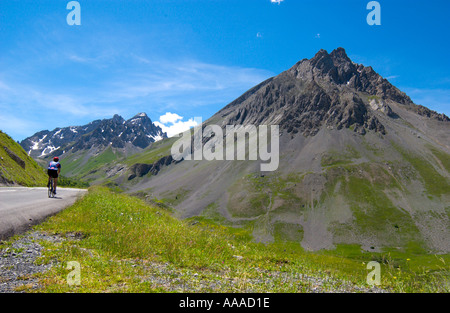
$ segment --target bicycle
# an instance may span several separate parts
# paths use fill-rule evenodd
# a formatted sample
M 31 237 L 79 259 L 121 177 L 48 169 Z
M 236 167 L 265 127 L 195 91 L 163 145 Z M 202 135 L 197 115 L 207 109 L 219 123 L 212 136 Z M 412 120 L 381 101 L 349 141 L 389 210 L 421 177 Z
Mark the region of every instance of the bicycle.
M 53 187 L 54 185 L 54 178 L 51 178 L 50 181 L 48 188 L 48 197 L 50 198 L 54 198 L 55 196 L 55 191 Z

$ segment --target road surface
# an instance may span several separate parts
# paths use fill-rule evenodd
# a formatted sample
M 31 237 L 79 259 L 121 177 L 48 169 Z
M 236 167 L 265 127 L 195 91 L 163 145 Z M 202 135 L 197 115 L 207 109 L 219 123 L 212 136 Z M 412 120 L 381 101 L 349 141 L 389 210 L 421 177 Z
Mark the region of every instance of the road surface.
M 25 231 L 31 226 L 40 223 L 46 218 L 73 204 L 79 197 L 87 191 L 83 189 L 65 188 L 58 187 L 56 198 L 48 198 L 47 188 L 43 187 L 36 187 L 32 188 L 22 187 L 0 187 L 0 239 L 3 240 L 13 235 L 21 233 Z

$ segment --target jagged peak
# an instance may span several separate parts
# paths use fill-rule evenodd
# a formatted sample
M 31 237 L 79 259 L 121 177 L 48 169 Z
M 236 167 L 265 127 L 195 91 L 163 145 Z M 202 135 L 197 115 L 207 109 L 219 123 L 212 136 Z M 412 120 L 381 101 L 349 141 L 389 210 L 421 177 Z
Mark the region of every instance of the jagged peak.
M 309 60 L 312 66 L 318 69 L 327 71 L 334 66 L 333 61 L 331 57 L 326 50 L 322 49 L 316 53 L 314 57 Z
M 112 119 L 113 121 L 121 123 L 125 120 L 122 118 L 123 117 L 117 114 L 115 114 Z
M 142 117 L 143 118 L 148 117 L 146 113 L 144 112 L 142 112 L 137 114 L 132 118 L 137 118 Z
M 340 47 L 338 47 L 330 53 L 330 56 L 333 58 L 337 58 L 346 59 L 350 60 L 344 48 Z

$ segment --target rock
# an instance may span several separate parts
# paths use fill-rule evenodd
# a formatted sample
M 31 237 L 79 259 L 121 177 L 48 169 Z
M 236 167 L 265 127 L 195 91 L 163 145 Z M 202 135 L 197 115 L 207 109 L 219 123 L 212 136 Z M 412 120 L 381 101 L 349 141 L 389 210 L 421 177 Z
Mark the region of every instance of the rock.
M 7 147 L 5 146 L 2 147 L 12 160 L 13 160 L 20 166 L 24 169 L 25 169 L 25 161 L 23 160 Z
M 171 155 L 169 155 L 161 158 L 157 161 L 151 164 L 149 164 L 137 163 L 131 166 L 130 169 L 131 174 L 128 176 L 128 180 L 132 180 L 136 177 L 142 177 L 146 175 L 150 172 L 153 175 L 157 175 L 163 166 L 167 166 L 172 163 L 175 162 Z

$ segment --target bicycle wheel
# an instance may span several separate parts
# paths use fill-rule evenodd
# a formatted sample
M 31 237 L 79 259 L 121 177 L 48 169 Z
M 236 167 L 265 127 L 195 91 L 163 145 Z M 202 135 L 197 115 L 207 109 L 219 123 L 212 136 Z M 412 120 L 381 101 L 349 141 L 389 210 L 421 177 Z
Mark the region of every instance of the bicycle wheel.
M 48 189 L 48 197 L 50 198 L 54 197 L 53 190 L 53 179 L 50 179 L 50 183 Z

